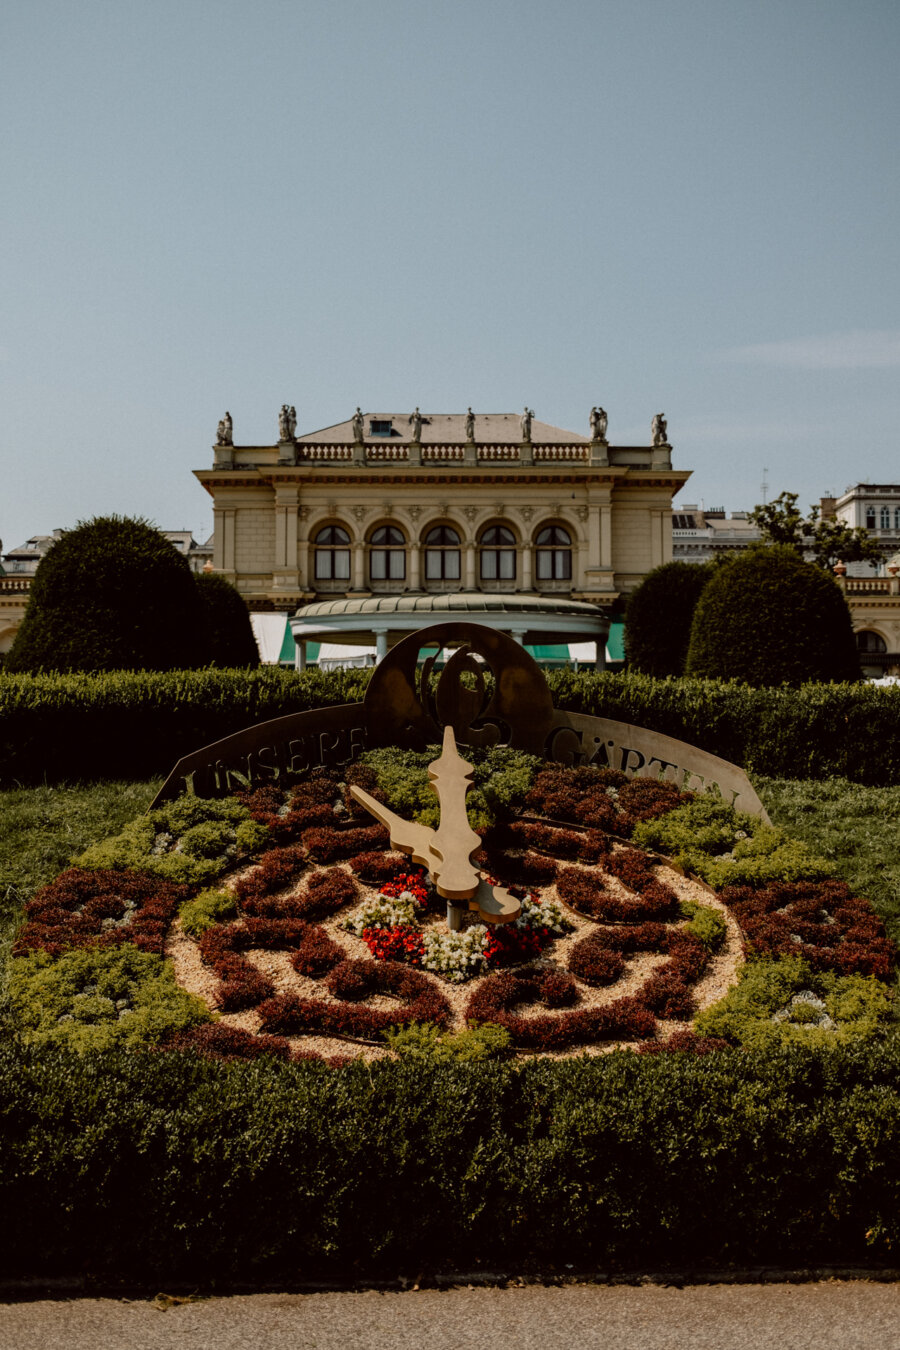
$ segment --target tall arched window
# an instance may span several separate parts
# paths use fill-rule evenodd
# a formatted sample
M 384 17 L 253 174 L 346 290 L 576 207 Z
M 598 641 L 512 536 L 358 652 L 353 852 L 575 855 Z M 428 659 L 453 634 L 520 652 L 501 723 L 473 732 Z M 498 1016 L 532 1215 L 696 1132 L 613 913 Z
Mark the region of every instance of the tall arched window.
M 320 580 L 350 581 L 350 537 L 346 530 L 339 526 L 331 525 L 320 530 L 315 538 L 315 579 Z
M 865 524 L 867 529 L 874 529 L 876 526 L 876 515 L 874 506 L 866 506 L 866 520 Z
M 888 507 L 883 506 L 880 511 L 880 529 L 890 529 L 890 511 Z
M 541 529 L 536 538 L 536 580 L 570 580 L 572 575 L 572 561 L 571 538 L 567 531 L 559 526 L 553 525 Z
M 886 654 L 887 646 L 885 639 L 879 634 L 870 630 L 863 630 L 856 633 L 856 643 L 858 652 Z
M 370 580 L 375 581 L 395 581 L 404 580 L 406 573 L 405 538 L 401 530 L 393 526 L 381 526 L 373 532 L 370 539 L 369 566 Z
M 494 525 L 485 530 L 480 539 L 480 576 L 483 581 L 498 581 L 514 580 L 516 575 L 515 535 L 506 526 Z
M 446 525 L 440 525 L 429 530 L 425 538 L 425 580 L 460 580 L 460 537 L 456 530 Z

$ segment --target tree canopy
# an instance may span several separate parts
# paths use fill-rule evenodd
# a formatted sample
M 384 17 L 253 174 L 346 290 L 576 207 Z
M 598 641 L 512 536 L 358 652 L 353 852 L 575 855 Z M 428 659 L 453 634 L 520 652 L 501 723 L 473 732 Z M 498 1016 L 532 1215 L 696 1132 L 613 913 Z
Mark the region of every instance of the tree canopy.
M 797 507 L 798 493 L 783 492 L 771 502 L 757 506 L 748 513 L 748 519 L 760 528 L 765 543 L 789 546 L 802 557 L 811 556 L 810 560 L 823 570 L 831 571 L 837 562 L 867 561 L 878 564 L 883 560 L 882 548 L 861 528 L 851 528 L 841 521 L 820 519 L 819 507 L 812 505 L 807 516 L 803 516 Z
M 625 651 L 629 669 L 657 677 L 676 676 L 684 673 L 693 614 L 698 600 L 715 566 L 711 563 L 701 564 L 673 561 L 654 568 L 628 597 L 625 614 Z

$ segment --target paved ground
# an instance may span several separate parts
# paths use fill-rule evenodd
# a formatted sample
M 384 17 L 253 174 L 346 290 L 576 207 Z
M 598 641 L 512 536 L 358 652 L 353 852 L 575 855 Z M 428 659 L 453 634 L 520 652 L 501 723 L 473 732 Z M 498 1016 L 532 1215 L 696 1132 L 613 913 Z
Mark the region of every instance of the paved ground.
M 579 1350 L 583 1347 L 617 1350 L 849 1350 L 900 1350 L 900 1285 L 831 1281 L 798 1285 L 714 1285 L 683 1288 L 582 1286 L 564 1288 L 458 1289 L 447 1291 L 240 1296 L 179 1304 L 100 1300 L 0 1304 L 0 1350 L 208 1350 L 431 1350 Z

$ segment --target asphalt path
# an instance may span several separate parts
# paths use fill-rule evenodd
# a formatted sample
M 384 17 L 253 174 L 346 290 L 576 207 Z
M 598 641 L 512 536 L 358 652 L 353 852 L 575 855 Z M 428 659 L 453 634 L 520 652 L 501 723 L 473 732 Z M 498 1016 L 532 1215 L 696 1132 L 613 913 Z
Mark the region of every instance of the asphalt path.
M 215 1350 L 470 1350 L 579 1350 L 583 1347 L 623 1350 L 883 1350 L 900 1350 L 900 1285 L 836 1280 L 809 1284 L 707 1285 L 673 1288 L 654 1285 L 493 1288 L 380 1292 L 250 1295 L 182 1302 L 91 1299 L 0 1304 L 0 1350 Z

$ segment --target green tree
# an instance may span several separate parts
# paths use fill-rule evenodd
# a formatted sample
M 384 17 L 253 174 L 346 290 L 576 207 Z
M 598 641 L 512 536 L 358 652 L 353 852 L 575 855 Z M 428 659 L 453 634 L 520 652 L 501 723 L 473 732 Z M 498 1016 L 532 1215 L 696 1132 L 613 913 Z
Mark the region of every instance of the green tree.
M 220 667 L 246 668 L 259 666 L 259 654 L 246 604 L 236 588 L 223 577 L 212 573 L 201 573 L 195 578 L 206 618 L 209 658 L 213 665 Z
M 798 685 L 808 681 L 834 682 L 859 680 L 860 671 L 848 606 L 835 580 L 814 564 L 805 561 L 789 543 L 752 548 L 715 570 L 697 604 L 691 631 L 686 668 L 687 675 L 738 679 L 754 686 Z
M 791 546 L 802 558 L 811 553 L 813 562 L 824 570 L 831 571 L 837 562 L 867 561 L 878 564 L 884 559 L 880 545 L 861 528 L 851 528 L 841 521 L 820 519 L 818 506 L 811 506 L 807 517 L 803 517 L 797 507 L 798 493 L 783 492 L 771 502 L 757 506 L 748 513 L 748 519 L 760 528 L 765 543 Z
M 712 563 L 700 564 L 673 561 L 653 569 L 627 599 L 625 614 L 625 650 L 628 667 L 632 670 L 659 677 L 684 674 L 692 620 L 696 605 L 716 565 Z
M 63 534 L 38 565 L 25 614 L 4 667 L 10 672 L 136 670 L 163 670 L 205 666 L 208 656 L 205 621 L 199 593 L 187 561 L 162 534 L 144 520 L 111 516 L 92 519 Z

